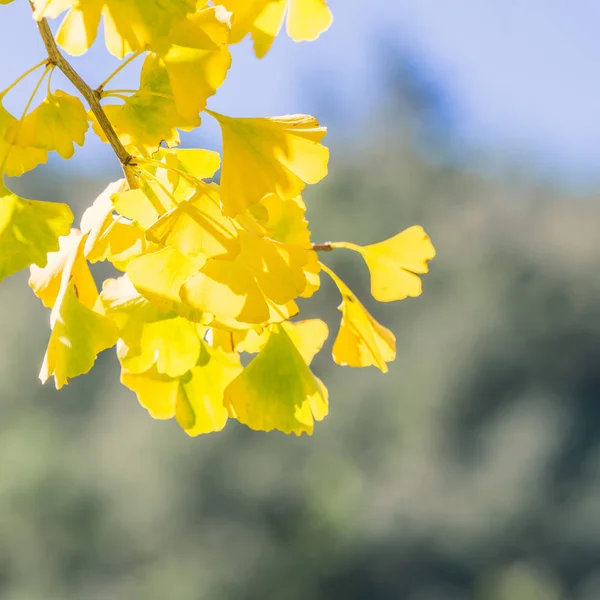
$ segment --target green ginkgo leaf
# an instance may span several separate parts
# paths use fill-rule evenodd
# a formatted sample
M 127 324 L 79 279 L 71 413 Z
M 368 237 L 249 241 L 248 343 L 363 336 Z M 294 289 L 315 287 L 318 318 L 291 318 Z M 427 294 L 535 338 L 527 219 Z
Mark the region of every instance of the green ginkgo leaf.
M 271 329 L 268 341 L 265 346 L 246 368 L 228 387 L 225 392 L 225 403 L 232 416 L 252 429 L 268 431 L 275 429 L 288 433 L 299 435 L 303 433 L 313 434 L 314 422 L 324 419 L 328 412 L 328 400 L 326 390 L 310 370 L 305 359 L 282 325 L 274 325 Z M 312 352 L 304 350 L 306 357 L 310 356 Z
M 0 182 L 0 280 L 32 265 L 45 266 L 48 253 L 59 249 L 59 237 L 68 234 L 74 217 L 68 205 L 64 204 L 24 199 L 16 195 Z

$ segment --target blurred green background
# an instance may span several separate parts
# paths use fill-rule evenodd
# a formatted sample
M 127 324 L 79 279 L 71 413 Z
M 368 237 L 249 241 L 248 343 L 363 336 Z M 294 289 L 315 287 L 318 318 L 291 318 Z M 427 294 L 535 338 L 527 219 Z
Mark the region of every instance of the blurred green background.
M 324 256 L 379 319 L 397 334 L 399 356 L 386 376 L 373 369 L 351 370 L 334 366 L 329 351 L 339 320 L 337 291 L 325 280 L 320 294 L 302 306 L 305 316 L 320 316 L 330 324 L 331 340 L 313 365 L 330 389 L 331 413 L 310 438 L 252 432 L 231 422 L 223 432 L 190 440 L 173 422 L 153 421 L 118 381 L 117 362 L 112 352 L 103 353 L 91 374 L 77 379 L 59 393 L 36 379 L 48 336 L 48 313 L 27 287 L 27 272 L 6 280 L 0 287 L 0 594 L 1 600 L 230 600 L 391 600 L 599 600 L 600 592 L 600 278 L 598 272 L 600 203 L 593 185 L 586 192 L 534 177 L 524 168 L 496 168 L 484 174 L 440 150 L 454 146 L 453 132 L 439 125 L 434 92 L 412 72 L 399 69 L 363 128 L 332 138 L 331 177 L 305 194 L 314 238 L 373 243 L 417 222 L 425 227 L 438 251 L 420 298 L 381 306 L 369 301 L 367 272 L 357 255 L 342 252 Z M 44 168 L 10 185 L 31 197 L 71 201 L 78 215 L 106 185 L 106 177 L 80 179 L 67 169 Z

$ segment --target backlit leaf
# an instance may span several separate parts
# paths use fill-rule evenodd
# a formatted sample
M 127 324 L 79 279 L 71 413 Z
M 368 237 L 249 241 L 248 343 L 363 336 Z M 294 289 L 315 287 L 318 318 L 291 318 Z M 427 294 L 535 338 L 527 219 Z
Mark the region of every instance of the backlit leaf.
M 81 303 L 77 297 L 74 282 L 68 282 L 59 296 L 51 314 L 51 324 L 52 330 L 47 350 L 40 373 L 40 378 L 43 384 L 53 375 L 58 390 L 68 383 L 71 378 L 90 372 L 99 353 L 113 346 L 117 342 L 118 331 L 110 320 Z
M 57 35 L 57 41 L 66 51 L 73 55 L 80 55 L 87 51 L 95 40 L 101 17 L 104 16 L 105 43 L 111 53 L 120 58 L 133 51 L 144 50 L 165 36 L 173 26 L 181 22 L 189 14 L 196 10 L 196 0 L 134 0 L 86 0 L 82 3 L 78 0 L 33 0 L 35 18 L 39 20 L 45 17 L 52 18 L 56 17 L 66 10 L 70 10 L 62 22 Z
M 404 299 L 409 296 L 414 297 L 419 296 L 422 291 L 422 281 L 416 274 L 423 274 L 428 272 L 428 261 L 434 258 L 435 250 L 429 238 L 421 226 L 414 226 L 385 241 L 375 244 L 363 247 L 351 243 L 343 242 L 333 243 L 332 247 L 352 249 L 360 253 L 367 264 L 371 275 L 371 292 L 374 298 L 382 302 L 387 302 Z
M 30 285 L 46 306 L 52 306 L 50 319 L 51 331 L 50 339 L 40 374 L 40 378 L 43 384 L 53 375 L 57 390 L 67 384 L 71 378 L 87 373 L 92 368 L 98 354 L 116 343 L 118 336 L 118 329 L 112 321 L 103 315 L 96 287 L 86 262 L 83 257 L 83 248 L 87 237 L 77 230 L 73 230 L 67 238 L 62 238 L 60 251 L 49 256 L 47 267 L 43 269 L 32 267 L 30 281 Z
M 16 141 L 19 131 L 19 121 L 6 110 L 2 103 L 5 94 L 0 94 L 0 172 L 12 177 L 17 177 L 41 164 L 46 163 L 48 155 L 47 150 L 24 145 L 18 145 Z
M 224 390 L 242 369 L 237 354 L 227 354 L 218 350 L 208 349 L 204 344 L 200 359 L 194 368 L 182 377 L 172 378 L 161 374 L 154 368 L 145 373 L 136 374 L 123 370 L 121 376 L 121 382 L 135 392 L 141 405 L 148 410 L 153 417 L 159 419 L 168 419 L 175 417 L 182 428 L 191 436 L 222 430 L 228 419 L 228 412 L 223 403 Z
M 248 33 L 252 34 L 256 55 L 260 58 L 268 52 L 275 38 L 281 30 L 287 9 L 287 33 L 295 41 L 311 41 L 315 39 L 330 27 L 333 19 L 325 0 L 222 0 L 222 4 L 234 13 L 234 21 L 232 41 L 237 42 L 244 38 Z
M 31 265 L 45 266 L 47 262 L 47 254 L 59 249 L 59 236 L 67 235 L 73 220 L 73 213 L 67 204 L 23 199 L 12 192 L 0 181 L 0 280 Z
M 205 319 L 204 310 L 183 303 L 179 294 L 183 284 L 193 276 L 204 263 L 204 259 L 186 257 L 172 248 L 166 247 L 158 251 L 135 258 L 127 265 L 127 273 L 131 281 L 137 290 L 164 313 L 175 312 L 181 316 L 200 323 Z
M 292 301 L 305 289 L 306 281 L 303 268 L 307 261 L 308 252 L 300 248 L 275 243 L 267 239 L 255 237 L 244 231 L 240 231 L 241 252 L 234 260 L 209 259 L 199 272 L 188 280 L 181 289 L 181 297 L 183 301 L 198 310 L 211 313 L 218 319 L 232 319 L 251 324 L 282 321 L 297 313 L 297 308 Z
M 212 96 L 224 81 L 231 62 L 231 57 L 227 47 L 230 34 L 230 14 L 221 6 L 206 8 L 190 15 L 171 30 L 167 39 L 168 45 L 164 52 L 157 51 L 168 74 L 175 104 L 180 114 L 189 121 L 194 121 L 205 108 L 207 99 Z
M 134 154 L 149 156 L 157 150 L 162 141 L 170 146 L 179 144 L 179 135 L 177 129 L 190 130 L 201 124 L 198 116 L 191 118 L 182 116 L 178 111 L 175 102 L 168 72 L 157 56 L 149 54 L 144 63 L 141 74 L 139 91 L 128 97 L 120 104 L 105 104 L 104 109 L 119 138 L 126 148 Z M 108 140 L 90 112 L 89 116 L 93 121 L 94 132 L 104 141 Z
M 29 147 L 50 151 L 56 151 L 63 159 L 70 159 L 74 153 L 74 143 L 83 146 L 88 128 L 87 113 L 80 99 L 59 90 L 45 97 L 41 104 L 25 117 L 18 127 L 18 132 L 15 143 L 20 146 Z
M 80 301 L 90 308 L 94 306 L 98 296 L 96 285 L 83 252 L 86 238 L 78 229 L 72 229 L 68 236 L 61 237 L 59 241 L 59 251 L 48 253 L 47 264 L 42 268 L 33 265 L 30 270 L 29 285 L 45 306 L 49 308 L 53 308 L 61 289 L 67 281 L 72 281 L 75 287 L 76 293 Z
M 271 194 L 264 197 L 260 204 L 253 206 L 265 208 L 267 213 L 264 225 L 267 234 L 269 238 L 288 244 L 292 244 L 304 248 L 311 248 L 311 236 L 308 226 L 308 222 L 305 217 L 306 207 L 301 197 L 283 200 L 275 194 Z M 307 263 L 304 268 L 307 284 L 301 296 L 305 298 L 311 297 L 320 287 L 320 264 L 316 252 L 310 250 Z
M 299 115 L 265 118 L 233 118 L 207 111 L 219 121 L 223 136 L 223 165 L 221 177 L 221 196 L 224 212 L 230 216 L 235 216 L 261 200 L 267 194 L 276 193 L 284 199 L 297 197 L 306 184 L 318 183 L 327 173 L 329 150 L 320 143 L 326 133 L 326 128 L 320 126 L 314 117 Z
M 199 190 L 191 200 L 183 200 L 174 208 L 163 215 L 147 229 L 147 238 L 156 243 L 172 247 L 187 256 L 222 257 L 234 258 L 239 252 L 238 231 L 232 221 L 223 215 L 220 208 L 218 191 L 212 187 L 206 186 Z
M 332 277 L 340 292 L 342 299 L 339 309 L 342 313 L 341 325 L 333 347 L 333 358 L 336 363 L 343 366 L 360 367 L 375 366 L 385 373 L 389 370 L 386 363 L 394 361 L 396 354 L 396 342 L 394 334 L 375 320 L 359 301 L 352 291 L 331 271 L 323 266 L 324 270 Z
M 328 401 L 326 391 L 311 372 L 305 360 L 284 328 L 275 324 L 271 329 L 268 341 L 261 351 L 229 386 L 225 392 L 225 403 L 232 416 L 252 429 L 268 431 L 275 429 L 288 433 L 299 435 L 303 433 L 312 434 L 315 420 L 322 420 L 328 412 Z
M 164 314 L 140 294 L 125 275 L 115 280 L 108 280 L 104 283 L 101 296 L 106 315 L 116 322 L 120 330 L 120 336 L 117 353 L 123 367 L 130 373 L 143 373 L 154 367 L 157 372 L 172 377 L 182 376 L 196 365 L 200 354 L 202 337 L 205 332 L 205 328 L 180 317 L 174 313 Z

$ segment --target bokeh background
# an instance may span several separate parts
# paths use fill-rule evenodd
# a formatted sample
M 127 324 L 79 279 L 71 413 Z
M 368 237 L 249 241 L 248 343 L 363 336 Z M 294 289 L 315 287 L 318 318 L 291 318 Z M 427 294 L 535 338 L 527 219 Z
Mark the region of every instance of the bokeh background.
M 333 28 L 314 44 L 294 44 L 282 37 L 264 61 L 254 60 L 248 43 L 235 48 L 232 75 L 210 107 L 240 117 L 308 111 L 330 126 L 331 175 L 305 193 L 315 239 L 372 243 L 415 223 L 423 224 L 439 250 L 419 299 L 381 306 L 368 301 L 368 273 L 358 257 L 337 252 L 326 257 L 398 338 L 398 358 L 385 376 L 373 369 L 346 370 L 332 364 L 329 343 L 314 365 L 331 390 L 331 413 L 310 438 L 257 433 L 231 422 L 223 433 L 190 439 L 172 422 L 154 422 L 120 384 L 114 353 L 103 353 L 92 372 L 59 392 L 36 379 L 48 336 L 48 313 L 28 289 L 26 272 L 0 285 L 0 597 L 4 600 L 165 600 L 330 600 L 599 600 L 600 596 L 600 220 L 599 18 L 600 6 L 593 0 L 386 1 L 330 0 L 336 19 Z M 78 215 L 119 171 L 109 151 L 91 136 L 72 163 L 55 160 L 10 185 L 33 198 L 70 201 Z M 0 89 L 44 56 L 24 0 L 0 8 Z M 319 296 L 303 306 L 306 315 L 322 316 L 335 334 L 339 317 L 337 292 L 325 281 Z M 100 81 L 114 66 L 99 44 L 75 64 L 92 83 Z M 200 131 L 185 137 L 183 143 L 219 148 L 218 132 L 208 118 Z M 16 112 L 30 91 L 26 85 L 5 99 Z M 120 78 L 121 88 L 134 81 L 133 70 Z

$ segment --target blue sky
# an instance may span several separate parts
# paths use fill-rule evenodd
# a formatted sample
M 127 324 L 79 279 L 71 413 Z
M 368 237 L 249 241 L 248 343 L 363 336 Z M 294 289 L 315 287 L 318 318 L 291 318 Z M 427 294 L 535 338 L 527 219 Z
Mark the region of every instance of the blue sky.
M 600 18 L 600 3 L 594 0 L 448 0 L 330 0 L 335 17 L 333 28 L 314 44 L 294 44 L 282 36 L 264 61 L 254 59 L 247 44 L 235 48 L 232 74 L 210 106 L 227 114 L 251 116 L 300 112 L 335 114 L 334 127 L 362 129 L 382 103 L 386 83 L 380 79 L 383 40 L 415 55 L 439 88 L 446 90 L 452 102 L 458 146 L 467 154 L 474 149 L 491 148 L 504 154 L 510 162 L 529 164 L 535 169 L 575 183 L 600 179 L 600 119 L 597 112 L 600 105 L 600 41 L 596 32 Z M 0 6 L 0 42 L 3 56 L 0 73 L 0 88 L 5 86 L 44 55 L 25 0 L 18 0 L 9 6 Z M 87 55 L 75 64 L 91 82 L 99 81 L 114 65 L 99 44 Z M 110 159 L 110 153 L 94 142 L 77 162 L 83 168 L 94 168 Z M 204 128 L 192 141 L 214 147 L 217 137 L 216 127 L 207 120 Z M 27 90 L 26 86 L 7 100 L 9 108 L 17 108 Z M 126 85 L 136 80 L 126 75 L 118 84 Z

